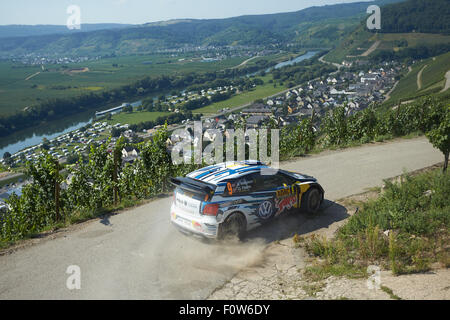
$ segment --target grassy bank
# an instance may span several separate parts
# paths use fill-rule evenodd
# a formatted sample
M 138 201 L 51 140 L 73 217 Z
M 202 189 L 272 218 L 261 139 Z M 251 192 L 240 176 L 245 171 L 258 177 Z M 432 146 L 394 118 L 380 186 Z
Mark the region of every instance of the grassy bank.
M 335 237 L 330 240 L 324 238 L 312 237 L 305 239 L 297 236 L 293 239 L 298 243 L 304 245 L 309 254 L 322 260 L 306 269 L 306 275 L 315 280 L 321 280 L 330 276 L 365 277 L 368 265 L 377 265 L 386 270 L 391 270 L 395 275 L 411 273 L 424 272 L 430 270 L 434 264 L 444 267 L 450 267 L 450 262 L 448 249 L 450 242 L 450 204 L 447 197 L 450 192 L 450 184 L 449 173 L 444 174 L 438 169 L 412 176 L 404 173 L 396 182 L 385 181 L 385 186 L 377 198 L 363 202 L 353 203 L 361 209 L 348 219 L 347 223 L 339 229 Z
M 5 187 L 3 186 L 13 184 L 19 182 L 19 180 L 23 180 L 25 179 L 25 175 L 21 174 L 21 175 L 14 176 L 9 178 L 0 179 L 0 188 Z

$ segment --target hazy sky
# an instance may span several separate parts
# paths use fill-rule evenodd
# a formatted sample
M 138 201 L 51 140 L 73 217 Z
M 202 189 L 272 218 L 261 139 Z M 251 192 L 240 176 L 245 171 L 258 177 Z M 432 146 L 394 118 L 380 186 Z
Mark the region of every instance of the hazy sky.
M 294 11 L 313 6 L 318 6 L 328 4 L 357 2 L 362 0 L 237 0 L 37 0 L 0 0 L 0 25 L 17 24 L 33 25 L 38 24 L 48 24 L 65 25 L 68 18 L 67 9 L 69 5 L 78 5 L 81 10 L 81 23 L 122 23 L 139 24 L 170 19 L 191 18 L 222 18 L 250 14 L 259 14 Z

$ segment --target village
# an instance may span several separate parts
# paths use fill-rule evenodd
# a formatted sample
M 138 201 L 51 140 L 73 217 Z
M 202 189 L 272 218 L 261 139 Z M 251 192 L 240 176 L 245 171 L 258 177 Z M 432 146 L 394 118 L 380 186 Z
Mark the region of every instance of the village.
M 245 123 L 246 129 L 257 129 L 266 126 L 271 120 L 280 128 L 284 126 L 295 125 L 305 117 L 310 117 L 314 114 L 319 120 L 328 112 L 337 106 L 346 105 L 347 116 L 366 108 L 373 103 L 379 103 L 383 102 L 388 91 L 395 85 L 397 75 L 406 67 L 394 62 L 386 62 L 367 71 L 348 71 L 349 64 L 325 78 L 312 80 L 306 83 L 269 98 L 259 100 L 243 108 L 231 106 L 220 110 L 218 114 L 210 115 L 204 115 L 202 126 L 204 132 L 209 129 L 219 129 L 222 133 L 227 129 L 233 128 L 238 123 Z M 89 153 L 91 144 L 97 145 L 104 144 L 109 140 L 108 151 L 112 150 L 119 136 L 111 136 L 114 130 L 131 142 L 137 137 L 141 140 L 149 139 L 160 126 L 134 133 L 129 124 L 116 123 L 112 124 L 101 119 L 89 125 L 51 140 L 44 141 L 36 146 L 30 147 L 0 160 L 0 165 L 16 167 L 25 167 L 26 162 L 36 162 L 39 157 L 45 150 L 62 164 L 75 165 L 81 156 Z M 182 91 L 179 95 L 168 95 L 163 103 L 167 112 L 180 113 L 179 105 L 187 101 L 199 99 L 204 96 L 211 100 L 212 95 L 237 91 L 232 85 L 193 92 Z M 28 181 L 21 177 L 16 182 L 3 185 L 0 189 L 0 202 L 9 197 L 12 192 L 20 193 L 21 186 Z M 123 162 L 132 162 L 139 157 L 139 150 L 127 148 L 123 150 Z M 193 119 L 187 119 L 179 123 L 168 126 L 169 131 L 183 127 L 187 130 L 193 126 Z M 118 107 L 102 112 L 101 116 L 113 113 L 123 112 L 130 104 L 125 103 Z M 176 137 L 167 142 L 169 149 L 175 144 L 180 137 Z M 138 106 L 132 109 L 137 112 L 143 110 L 143 106 Z

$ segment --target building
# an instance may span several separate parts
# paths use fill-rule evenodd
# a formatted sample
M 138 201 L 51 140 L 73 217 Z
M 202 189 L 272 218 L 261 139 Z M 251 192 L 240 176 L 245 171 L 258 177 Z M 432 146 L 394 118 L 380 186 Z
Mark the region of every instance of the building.
M 272 110 L 270 107 L 266 106 L 263 104 L 255 104 L 243 110 L 242 113 L 244 115 L 257 115 L 262 116 L 266 115 L 267 116 L 271 114 L 272 114 Z

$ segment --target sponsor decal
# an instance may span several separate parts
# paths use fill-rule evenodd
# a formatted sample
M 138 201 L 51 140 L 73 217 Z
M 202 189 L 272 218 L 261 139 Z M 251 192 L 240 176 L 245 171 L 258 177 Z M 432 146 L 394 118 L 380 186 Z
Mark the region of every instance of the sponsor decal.
M 232 195 L 236 193 L 243 193 L 248 192 L 252 189 L 253 180 L 248 179 L 246 178 L 242 178 L 244 179 L 240 179 L 235 182 L 228 182 L 227 185 L 228 195 Z
M 195 221 L 192 221 L 192 226 L 196 229 L 201 231 L 202 229 L 202 228 L 201 224 Z
M 295 206 L 297 202 L 297 198 L 294 194 L 293 196 L 286 197 L 282 199 L 276 199 L 276 206 L 278 210 L 277 213 L 277 215 L 281 213 L 285 210 L 288 210 Z
M 291 195 L 291 194 L 296 193 L 290 188 L 284 188 L 286 189 L 277 190 L 276 193 L 277 198 L 279 198 Z

